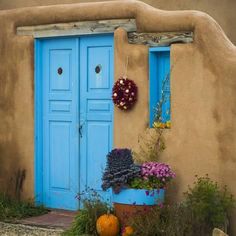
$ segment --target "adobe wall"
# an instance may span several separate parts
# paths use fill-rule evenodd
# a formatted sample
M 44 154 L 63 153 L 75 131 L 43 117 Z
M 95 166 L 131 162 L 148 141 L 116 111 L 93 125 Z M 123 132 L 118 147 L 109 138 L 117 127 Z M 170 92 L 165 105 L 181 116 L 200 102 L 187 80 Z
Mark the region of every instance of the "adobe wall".
M 207 13 L 213 17 L 221 26 L 231 41 L 236 45 L 236 31 L 234 26 L 236 21 L 236 16 L 235 12 L 236 6 L 236 1 L 232 0 L 220 1 L 222 0 L 207 1 L 185 0 L 143 0 L 141 1 L 156 8 L 167 10 L 198 10 L 203 11 Z M 16 0 L 0 0 L 0 9 L 10 9 L 23 7 L 40 6 L 59 4 L 81 3 L 84 2 L 95 2 L 98 0 L 20 0 L 22 1 Z M 106 1 L 113 1 L 111 0 L 103 0 Z
M 236 197 L 236 186 L 234 182 L 236 175 L 236 119 L 236 50 L 217 23 L 210 17 L 202 12 L 192 11 L 175 11 L 171 12 L 159 10 L 137 1 L 128 0 L 120 2 L 116 1 L 112 2 L 62 5 L 9 10 L 0 12 L 0 106 L 1 125 L 0 130 L 0 185 L 2 189 L 8 189 L 12 187 L 10 180 L 19 168 L 26 169 L 26 178 L 23 188 L 24 198 L 33 197 L 34 169 L 34 67 L 33 37 L 28 36 L 17 36 L 15 32 L 18 26 L 101 19 L 128 18 L 136 18 L 138 31 L 145 32 L 178 31 L 194 30 L 194 44 L 176 44 L 171 46 L 171 63 L 172 67 L 171 80 L 172 110 L 172 128 L 166 132 L 166 139 L 167 149 L 164 154 L 163 160 L 171 164 L 177 173 L 176 183 L 178 188 L 172 189 L 174 198 L 180 198 L 187 185 L 192 183 L 195 174 L 202 175 L 207 173 L 222 184 L 227 184 Z M 114 138 L 116 147 L 128 147 L 138 150 L 138 135 L 143 133 L 147 126 L 148 120 L 148 50 L 146 46 L 136 45 L 129 45 L 124 30 L 118 29 L 115 33 L 115 80 L 123 73 L 125 56 L 129 54 L 128 76 L 137 83 L 139 90 L 139 98 L 134 110 L 124 113 L 115 108 L 115 117 Z

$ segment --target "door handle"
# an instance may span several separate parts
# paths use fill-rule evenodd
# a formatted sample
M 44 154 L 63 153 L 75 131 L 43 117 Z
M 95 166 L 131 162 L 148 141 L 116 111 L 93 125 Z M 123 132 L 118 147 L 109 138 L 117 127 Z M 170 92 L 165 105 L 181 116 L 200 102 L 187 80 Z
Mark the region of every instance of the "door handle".
M 83 135 L 82 134 L 83 124 L 79 125 L 79 133 L 81 139 Z
M 80 122 L 80 125 L 78 127 L 78 129 L 80 137 L 81 139 L 83 136 L 83 127 L 85 123 L 85 121 Z

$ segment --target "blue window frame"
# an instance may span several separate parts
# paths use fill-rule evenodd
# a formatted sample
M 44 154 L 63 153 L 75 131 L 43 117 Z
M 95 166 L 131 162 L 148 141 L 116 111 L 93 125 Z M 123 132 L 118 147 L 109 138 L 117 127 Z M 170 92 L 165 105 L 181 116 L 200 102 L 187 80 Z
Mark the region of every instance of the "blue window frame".
M 149 49 L 149 96 L 150 127 L 152 127 L 155 120 L 157 105 L 158 103 L 161 104 L 161 111 L 160 122 L 163 123 L 170 121 L 170 47 L 153 47 Z

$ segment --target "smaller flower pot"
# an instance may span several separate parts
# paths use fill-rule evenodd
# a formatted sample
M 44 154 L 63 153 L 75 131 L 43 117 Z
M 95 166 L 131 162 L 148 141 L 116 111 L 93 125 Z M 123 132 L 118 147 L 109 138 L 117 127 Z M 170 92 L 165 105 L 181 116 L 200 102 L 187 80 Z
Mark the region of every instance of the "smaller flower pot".
M 165 190 L 163 189 L 150 190 L 140 189 L 122 189 L 122 191 L 117 194 L 113 192 L 112 198 L 116 216 L 118 217 L 120 222 L 123 226 L 128 225 L 129 219 L 134 216 L 139 214 L 143 214 L 147 213 L 158 204 L 162 204 L 164 202 Z

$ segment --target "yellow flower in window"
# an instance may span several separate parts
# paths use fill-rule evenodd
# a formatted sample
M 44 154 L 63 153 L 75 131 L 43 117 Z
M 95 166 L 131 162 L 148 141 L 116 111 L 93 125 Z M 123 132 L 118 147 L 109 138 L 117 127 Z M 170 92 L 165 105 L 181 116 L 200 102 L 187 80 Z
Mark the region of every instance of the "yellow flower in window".
M 166 124 L 166 128 L 171 128 L 171 121 L 167 121 Z
M 154 122 L 153 125 L 154 128 L 163 128 L 161 129 L 165 128 L 165 123 L 159 122 Z
M 162 129 L 167 128 L 171 128 L 171 121 L 167 121 L 166 123 L 158 122 L 154 122 L 153 125 L 154 128 L 161 128 Z

